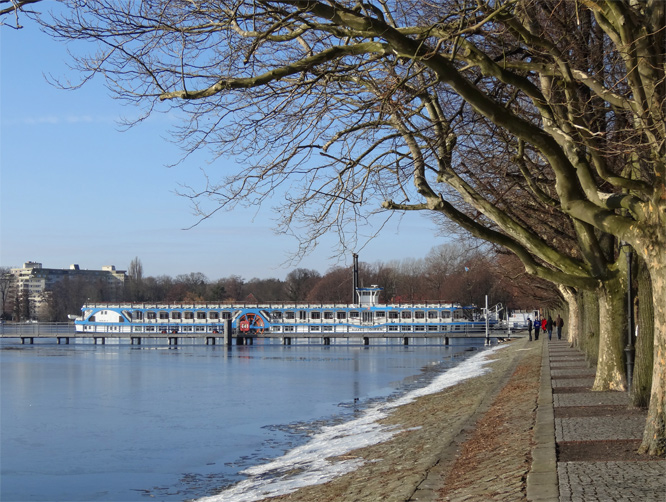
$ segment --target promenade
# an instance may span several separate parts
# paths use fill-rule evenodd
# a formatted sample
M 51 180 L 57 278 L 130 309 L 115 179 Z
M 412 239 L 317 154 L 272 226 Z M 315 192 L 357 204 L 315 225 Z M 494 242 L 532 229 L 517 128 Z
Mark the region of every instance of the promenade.
M 388 442 L 350 452 L 346 458 L 365 459 L 365 464 L 355 471 L 325 484 L 306 487 L 287 495 L 265 500 L 335 502 L 385 501 L 454 502 L 496 501 L 601 502 L 627 501 L 666 502 L 666 459 L 637 455 L 646 416 L 646 411 L 630 408 L 628 394 L 618 392 L 591 392 L 595 369 L 589 367 L 583 354 L 564 341 L 550 340 L 542 336 L 539 341 L 528 341 L 525 336 L 514 339 L 497 352 L 488 374 L 462 383 L 438 394 L 421 398 L 414 403 L 399 408 L 389 421 L 405 431 Z
M 666 459 L 658 459 L 635 453 L 641 442 L 647 411 L 631 408 L 628 394 L 621 392 L 591 392 L 596 370 L 588 366 L 583 353 L 570 347 L 567 341 L 541 339 L 538 343 L 543 343 L 542 377 L 535 428 L 536 445 L 533 451 L 533 462 L 527 478 L 527 499 L 537 501 L 582 501 L 586 502 L 633 501 L 666 502 Z

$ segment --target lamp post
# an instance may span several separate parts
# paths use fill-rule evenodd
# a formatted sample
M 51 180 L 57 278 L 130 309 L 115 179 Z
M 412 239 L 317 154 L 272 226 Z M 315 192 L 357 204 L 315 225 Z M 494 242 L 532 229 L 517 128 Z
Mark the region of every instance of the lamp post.
M 632 279 L 631 272 L 632 266 L 632 247 L 627 243 L 621 240 L 620 248 L 623 249 L 626 255 L 627 263 L 627 278 L 628 282 L 627 295 L 627 320 L 628 324 L 627 333 L 627 344 L 624 349 L 627 369 L 627 382 L 628 392 L 631 392 L 633 376 L 634 352 L 635 351 L 632 337 L 633 311 L 631 287 Z
M 486 346 L 490 346 L 491 342 L 490 343 L 489 328 L 489 318 L 488 299 L 488 295 L 485 295 L 485 344 Z

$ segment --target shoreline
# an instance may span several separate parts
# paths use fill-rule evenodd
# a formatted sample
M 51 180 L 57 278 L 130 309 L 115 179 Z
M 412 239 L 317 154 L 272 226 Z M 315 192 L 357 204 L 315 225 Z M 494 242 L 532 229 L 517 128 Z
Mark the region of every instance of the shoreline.
M 263 498 L 262 502 L 275 501 L 308 502 L 313 501 L 365 501 L 450 500 L 441 489 L 450 484 L 455 494 L 456 480 L 449 482 L 445 479 L 459 461 L 462 444 L 466 450 L 471 450 L 465 443 L 473 440 L 477 425 L 506 387 L 519 366 L 523 367 L 528 360 L 531 373 L 540 368 L 541 358 L 541 344 L 528 342 L 526 338 L 515 338 L 490 356 L 489 362 L 484 365 L 485 373 L 457 383 L 436 393 L 418 397 L 413 401 L 393 409 L 389 415 L 378 422 L 383 426 L 399 428 L 399 432 L 386 441 L 356 449 L 340 457 L 331 457 L 329 461 L 356 461 L 360 464 L 354 470 L 323 483 L 302 487 L 288 494 Z M 523 389 L 525 405 L 519 416 L 513 418 L 512 430 L 532 431 L 539 379 L 537 372 L 535 386 L 527 392 Z M 516 476 L 521 481 L 519 485 L 513 484 L 514 495 L 524 498 L 525 490 L 524 480 L 529 470 L 529 458 L 524 458 L 517 469 Z M 530 451 L 531 433 L 526 446 L 524 437 L 519 447 Z M 461 466 L 466 473 L 475 477 L 468 466 Z M 478 454 L 486 456 L 482 446 Z M 513 403 L 508 403 L 507 408 L 514 408 Z M 495 490 L 496 481 L 490 487 Z M 474 460 L 466 459 L 468 464 Z

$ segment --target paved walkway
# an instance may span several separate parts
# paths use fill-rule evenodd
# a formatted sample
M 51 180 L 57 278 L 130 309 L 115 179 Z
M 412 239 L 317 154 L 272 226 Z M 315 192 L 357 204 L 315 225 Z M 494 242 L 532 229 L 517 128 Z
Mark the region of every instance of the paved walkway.
M 613 392 L 592 392 L 590 389 L 594 381 L 594 368 L 589 368 L 582 353 L 569 347 L 569 342 L 543 339 L 538 342 L 543 344 L 542 376 L 534 438 L 536 445 L 532 452 L 533 461 L 527 480 L 527 500 L 559 502 L 580 501 L 585 502 L 640 501 L 666 502 L 666 460 L 637 455 L 635 451 L 640 444 L 646 416 L 646 412 L 630 408 L 627 393 Z

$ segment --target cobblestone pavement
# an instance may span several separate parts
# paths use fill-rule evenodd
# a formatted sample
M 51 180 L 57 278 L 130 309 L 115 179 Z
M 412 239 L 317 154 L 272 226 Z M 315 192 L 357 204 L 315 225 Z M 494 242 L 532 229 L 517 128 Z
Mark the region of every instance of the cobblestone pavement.
M 557 445 L 557 482 L 560 502 L 579 501 L 585 502 L 634 501 L 666 502 L 666 459 L 656 459 L 634 453 L 641 441 L 646 412 L 629 408 L 628 394 L 618 392 L 591 392 L 595 369 L 589 367 L 579 350 L 570 348 L 568 342 L 554 340 L 547 343 L 548 360 L 545 365 L 550 371 L 555 437 Z M 551 495 L 540 497 L 537 489 L 533 494 L 532 500 L 553 499 Z

